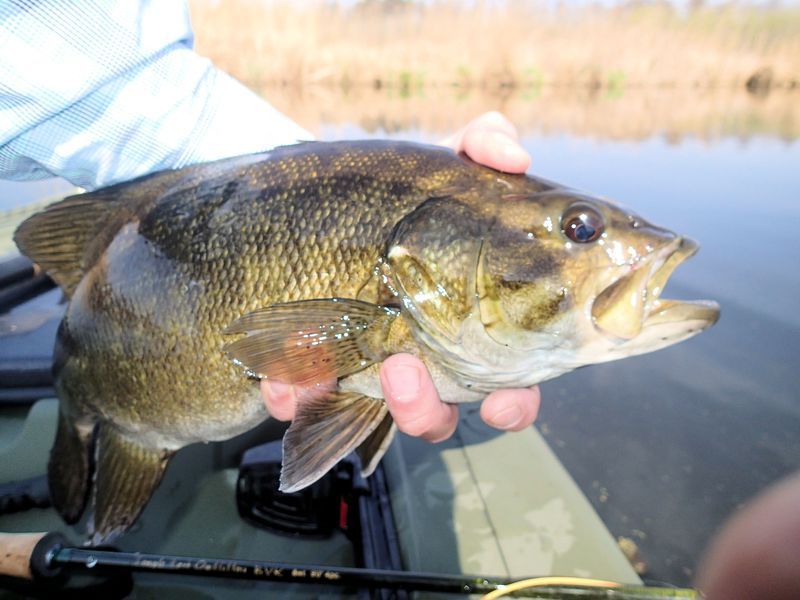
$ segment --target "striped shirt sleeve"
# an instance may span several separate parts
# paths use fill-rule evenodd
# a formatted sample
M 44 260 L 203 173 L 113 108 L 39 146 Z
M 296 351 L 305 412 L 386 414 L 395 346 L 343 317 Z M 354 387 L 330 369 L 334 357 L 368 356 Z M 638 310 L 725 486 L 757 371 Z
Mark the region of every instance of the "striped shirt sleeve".
M 89 190 L 162 169 L 179 168 L 189 164 L 258 151 L 311 138 L 310 134 L 192 49 L 193 37 L 186 0 L 12 0 L 0 3 L 0 178 L 23 180 L 59 176 Z

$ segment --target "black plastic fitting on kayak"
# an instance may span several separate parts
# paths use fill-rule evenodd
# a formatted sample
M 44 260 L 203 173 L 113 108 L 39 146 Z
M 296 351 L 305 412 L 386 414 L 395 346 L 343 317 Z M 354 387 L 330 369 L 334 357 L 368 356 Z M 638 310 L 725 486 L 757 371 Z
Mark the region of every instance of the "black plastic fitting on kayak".
M 33 277 L 35 273 L 35 269 L 33 263 L 27 257 L 21 256 L 16 256 L 0 261 L 0 289 L 22 280 L 25 280 Z
M 51 506 L 47 477 L 43 475 L 21 480 L 0 484 L 0 514 L 7 514 L 25 511 L 31 508 L 47 508 Z
M 32 298 L 51 289 L 55 286 L 54 282 L 45 274 L 38 274 L 26 279 L 14 282 L 0 289 L 0 312 L 5 312 L 27 300 Z

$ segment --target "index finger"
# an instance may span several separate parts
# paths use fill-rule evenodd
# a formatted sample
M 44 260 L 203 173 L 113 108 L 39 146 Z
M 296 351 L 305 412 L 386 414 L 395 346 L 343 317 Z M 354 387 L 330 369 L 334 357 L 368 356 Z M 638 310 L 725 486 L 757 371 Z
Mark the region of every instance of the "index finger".
M 464 127 L 441 143 L 452 148 L 457 152 L 464 152 L 474 161 L 495 169 L 511 173 L 522 173 L 530 166 L 531 158 L 527 151 L 519 144 L 516 128 L 505 116 L 498 112 L 494 111 L 482 114 Z

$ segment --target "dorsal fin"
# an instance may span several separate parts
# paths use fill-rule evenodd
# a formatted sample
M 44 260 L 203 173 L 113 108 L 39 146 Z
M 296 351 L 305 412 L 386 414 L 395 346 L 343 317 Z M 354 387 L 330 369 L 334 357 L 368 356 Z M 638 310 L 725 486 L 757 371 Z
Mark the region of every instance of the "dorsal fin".
M 92 267 L 121 227 L 146 209 L 149 204 L 191 171 L 191 167 L 183 170 L 162 171 L 87 193 L 71 196 L 53 204 L 21 223 L 14 235 L 14 239 L 21 252 L 38 264 L 58 283 L 67 295 L 71 296 L 86 271 Z
M 17 229 L 14 235 L 14 239 L 21 252 L 43 268 L 61 287 L 67 295 L 71 296 L 81 279 L 87 266 L 85 259 L 87 247 L 97 236 L 111 211 L 116 207 L 117 203 L 104 197 L 96 198 L 93 193 L 71 197 L 53 204 L 24 221 Z

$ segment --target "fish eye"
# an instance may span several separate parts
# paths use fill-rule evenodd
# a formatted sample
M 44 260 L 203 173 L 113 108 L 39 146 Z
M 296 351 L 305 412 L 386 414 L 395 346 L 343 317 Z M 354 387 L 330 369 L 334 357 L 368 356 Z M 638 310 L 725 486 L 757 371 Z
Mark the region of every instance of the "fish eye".
M 563 233 L 571 240 L 577 243 L 587 243 L 595 241 L 602 235 L 604 227 L 603 217 L 596 210 L 585 204 L 574 205 L 567 210 L 562 217 L 561 226 Z

